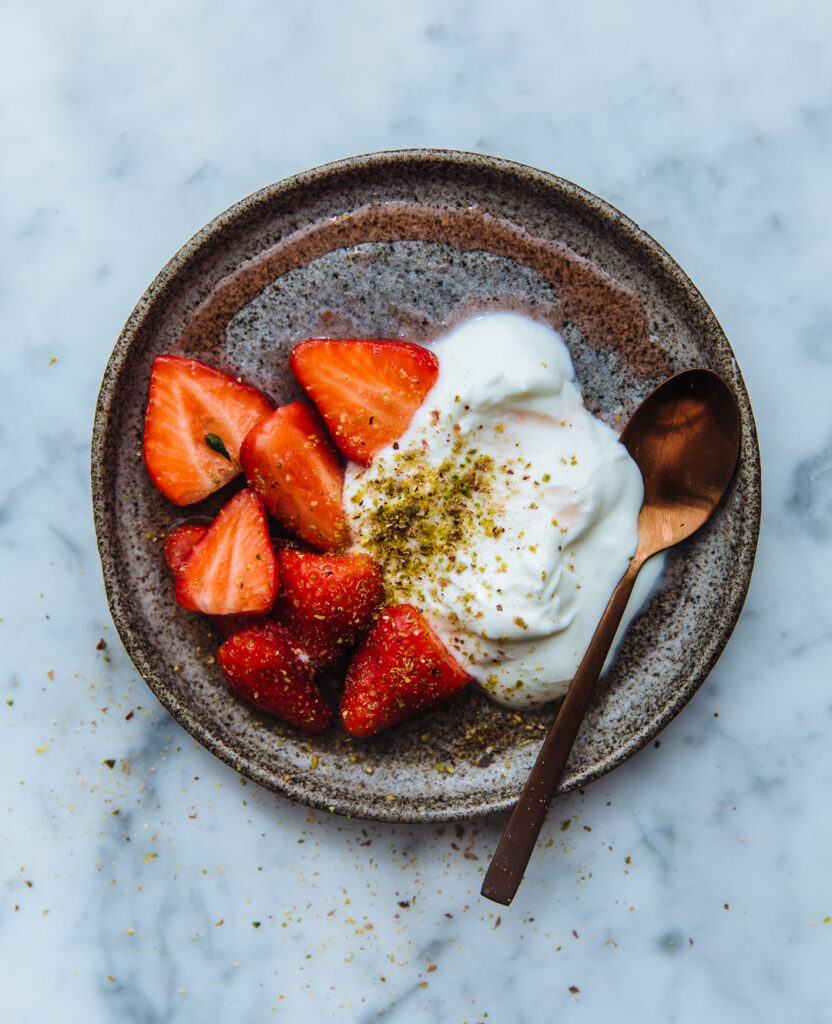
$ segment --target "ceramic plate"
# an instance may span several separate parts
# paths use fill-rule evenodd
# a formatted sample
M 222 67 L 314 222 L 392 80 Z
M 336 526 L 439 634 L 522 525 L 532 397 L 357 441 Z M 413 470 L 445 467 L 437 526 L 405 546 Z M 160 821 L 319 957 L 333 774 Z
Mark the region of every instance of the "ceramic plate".
M 703 530 L 671 553 L 660 585 L 628 632 L 578 737 L 560 788 L 570 790 L 603 775 L 642 747 L 675 716 L 705 679 L 732 633 L 749 585 L 759 525 L 759 457 L 752 413 L 739 368 L 717 320 L 695 287 L 661 247 L 625 216 L 593 195 L 553 175 L 502 160 L 457 152 L 418 150 L 367 155 L 328 165 L 265 188 L 222 213 L 182 248 L 154 280 L 129 318 L 106 368 L 96 414 L 92 452 L 92 478 L 96 529 L 111 613 L 127 651 L 156 697 L 199 742 L 251 780 L 301 802 L 349 815 L 396 821 L 453 819 L 506 808 L 516 800 L 555 708 L 519 714 L 495 706 L 470 687 L 464 698 L 367 741 L 353 741 L 337 728 L 312 739 L 232 698 L 215 663 L 219 637 L 204 620 L 177 607 L 162 551 L 166 532 L 181 515 L 150 483 L 140 454 L 151 361 L 166 351 L 196 357 L 240 376 L 282 405 L 301 396 L 287 365 L 292 345 L 310 336 L 402 338 L 427 343 L 462 318 L 484 310 L 518 309 L 563 331 L 590 409 L 620 426 L 648 391 L 670 373 L 692 366 L 710 367 L 728 380 L 740 404 L 743 431 L 740 464 L 730 491 L 715 517 Z M 192 511 L 212 514 L 229 497 L 228 489 Z

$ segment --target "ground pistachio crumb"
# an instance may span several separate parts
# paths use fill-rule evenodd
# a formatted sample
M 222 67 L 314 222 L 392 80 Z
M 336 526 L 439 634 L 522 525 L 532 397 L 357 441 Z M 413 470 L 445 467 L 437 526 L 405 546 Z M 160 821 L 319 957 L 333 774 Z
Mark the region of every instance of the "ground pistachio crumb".
M 430 574 L 440 560 L 449 574 L 467 568 L 456 561 L 464 543 L 477 534 L 492 535 L 495 528 L 494 508 L 484 498 L 491 494 L 495 475 L 494 459 L 474 448 L 466 450 L 460 441 L 449 456 L 438 467 L 432 464 L 422 449 L 413 446 L 392 456 L 388 474 L 367 479 L 351 499 L 364 510 L 363 548 L 382 565 L 386 577 L 401 599 L 407 599 L 416 593 L 420 579 Z

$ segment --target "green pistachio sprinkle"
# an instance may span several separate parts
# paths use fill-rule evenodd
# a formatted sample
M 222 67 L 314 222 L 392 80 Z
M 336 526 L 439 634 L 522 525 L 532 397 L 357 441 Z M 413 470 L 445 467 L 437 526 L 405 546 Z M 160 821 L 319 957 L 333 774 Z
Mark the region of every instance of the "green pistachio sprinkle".
M 496 510 L 489 500 L 496 472 L 493 458 L 474 449 L 465 450 L 460 440 L 454 447 L 453 454 L 437 466 L 431 464 L 424 451 L 416 446 L 400 452 L 393 457 L 389 475 L 367 481 L 351 500 L 365 509 L 365 535 L 362 542 L 366 550 L 382 564 L 388 580 L 402 597 L 408 597 L 439 562 L 444 575 L 456 575 L 468 567 L 459 558 L 466 540 L 478 534 L 494 535 L 497 528 L 495 521 Z

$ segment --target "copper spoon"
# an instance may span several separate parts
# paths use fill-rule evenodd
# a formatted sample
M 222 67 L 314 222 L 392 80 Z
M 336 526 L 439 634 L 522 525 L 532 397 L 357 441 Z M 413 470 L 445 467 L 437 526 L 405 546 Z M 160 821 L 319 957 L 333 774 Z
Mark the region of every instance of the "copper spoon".
M 720 376 L 701 368 L 677 373 L 651 392 L 634 413 L 620 437 L 643 475 L 645 494 L 638 522 L 638 548 L 611 598 L 542 747 L 485 876 L 481 895 L 506 906 L 510 904 L 519 886 L 589 702 L 642 565 L 651 556 L 682 541 L 702 526 L 714 511 L 730 483 L 738 459 L 740 440 L 740 415 L 734 395 Z

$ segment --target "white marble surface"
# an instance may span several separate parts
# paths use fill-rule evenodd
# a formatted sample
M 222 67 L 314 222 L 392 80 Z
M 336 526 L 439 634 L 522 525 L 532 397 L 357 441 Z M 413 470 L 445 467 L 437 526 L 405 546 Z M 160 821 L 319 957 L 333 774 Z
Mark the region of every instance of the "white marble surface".
M 832 141 L 832 16 L 827 0 L 663 3 L 463 2 L 283 2 L 98 4 L 8 0 L 3 6 L 4 57 L 0 65 L 0 326 L 4 370 L 0 449 L 2 780 L 0 947 L 3 1019 L 10 1022 L 395 1021 L 828 1021 L 831 1010 L 832 663 L 832 211 L 829 164 Z M 255 188 L 331 158 L 406 146 L 438 146 L 493 153 L 551 170 L 611 200 L 658 238 L 698 284 L 723 324 L 744 372 L 757 417 L 765 478 L 764 522 L 753 585 L 736 633 L 710 680 L 654 747 L 552 810 L 533 866 L 512 909 L 499 909 L 477 894 L 503 818 L 447 826 L 395 827 L 327 817 L 258 790 L 199 748 L 156 703 L 125 656 L 108 616 L 91 521 L 87 457 L 95 396 L 110 349 L 136 299 L 166 260 L 209 218 Z

